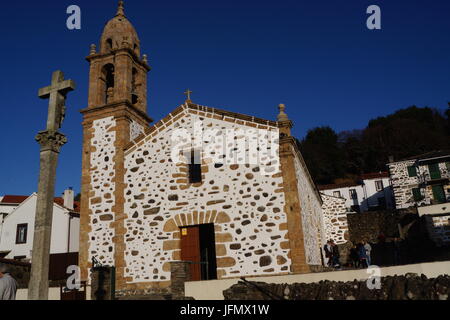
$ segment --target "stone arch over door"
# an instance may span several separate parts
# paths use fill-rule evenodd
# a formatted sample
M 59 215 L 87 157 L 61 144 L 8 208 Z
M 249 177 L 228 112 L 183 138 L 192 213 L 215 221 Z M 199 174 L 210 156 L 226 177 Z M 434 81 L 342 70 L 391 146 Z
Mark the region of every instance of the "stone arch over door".
M 217 212 L 217 210 L 211 210 L 209 211 L 194 211 L 190 213 L 176 215 L 164 223 L 163 232 L 172 232 L 172 239 L 163 241 L 163 250 L 172 252 L 171 256 L 173 261 L 177 261 L 181 259 L 181 235 L 180 228 L 194 226 L 204 224 L 214 224 L 217 272 L 218 279 L 222 278 L 225 274 L 225 270 L 221 269 L 223 268 L 235 265 L 236 263 L 235 259 L 227 256 L 227 249 L 224 243 L 233 242 L 233 237 L 231 233 L 223 233 L 222 230 L 221 224 L 230 222 L 231 220 L 229 216 L 224 212 Z M 163 268 L 170 268 L 170 264 L 166 263 Z

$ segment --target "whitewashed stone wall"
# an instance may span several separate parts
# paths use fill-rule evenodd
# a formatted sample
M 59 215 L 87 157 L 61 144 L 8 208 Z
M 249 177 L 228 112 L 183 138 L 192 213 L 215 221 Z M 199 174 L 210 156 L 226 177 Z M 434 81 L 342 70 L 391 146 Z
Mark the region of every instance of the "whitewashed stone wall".
M 326 240 L 332 239 L 337 244 L 342 244 L 348 241 L 348 225 L 347 216 L 346 199 L 332 196 L 328 195 L 322 193 L 321 195 L 323 202 L 322 208 L 323 212 L 323 217 L 325 229 Z
M 323 228 L 321 201 L 317 192 L 313 185 L 310 181 L 308 175 L 307 170 L 302 163 L 297 153 L 297 155 L 294 162 L 295 166 L 297 182 L 302 218 L 302 223 L 304 238 L 305 251 L 307 263 L 310 265 L 321 265 L 321 255 L 320 251 L 322 238 Z
M 409 177 L 408 170 L 407 168 L 415 163 L 415 160 L 410 160 L 408 161 L 398 162 L 389 164 L 389 169 L 391 177 L 392 185 L 397 209 L 402 209 L 410 207 L 415 205 L 413 196 L 412 189 L 417 187 L 419 183 L 419 177 Z M 427 203 L 423 201 L 418 205 Z
M 193 133 L 194 121 L 200 121 L 205 129 L 218 129 L 217 137 L 221 137 L 225 129 L 249 129 L 244 126 L 233 122 L 215 119 L 209 113 L 199 113 L 186 109 L 174 120 L 164 124 L 156 135 L 150 135 L 126 154 L 125 161 L 126 172 L 125 177 L 125 212 L 128 216 L 125 222 L 126 231 L 125 240 L 125 277 L 131 277 L 133 282 L 160 281 L 170 280 L 169 266 L 168 262 L 179 256 L 179 243 L 175 240 L 180 227 L 204 223 L 215 223 L 218 274 L 223 278 L 239 275 L 245 276 L 288 272 L 290 267 L 289 250 L 285 245 L 287 236 L 286 217 L 283 209 L 285 201 L 282 189 L 282 175 L 276 173 L 276 167 L 280 165 L 278 156 L 266 156 L 261 160 L 263 165 L 216 165 L 205 158 L 207 170 L 203 170 L 204 177 L 202 186 L 186 185 L 185 172 L 180 171 L 183 165 L 172 162 L 171 157 L 172 147 L 171 136 L 174 130 L 183 128 Z M 225 162 L 235 155 L 231 152 L 225 156 Z M 272 171 L 273 175 L 262 175 L 261 170 L 268 172 Z M 192 148 L 191 143 L 186 143 L 186 150 Z M 244 136 L 236 137 L 237 144 Z M 278 128 L 271 128 L 278 136 Z M 175 222 L 177 226 L 170 226 Z
M 415 160 L 409 160 L 389 164 L 389 168 L 395 199 L 397 209 L 402 209 L 411 207 L 416 205 L 413 195 L 413 188 L 418 188 L 420 181 L 419 175 L 429 179 L 429 169 L 427 165 L 420 165 L 418 171 L 418 176 L 414 177 L 409 177 L 408 170 L 407 168 L 415 163 Z M 431 200 L 434 198 L 431 186 L 428 186 L 422 190 L 423 200 L 417 202 L 417 206 L 427 205 L 431 204 Z M 450 178 L 450 173 L 446 166 L 445 162 L 439 163 L 439 165 L 442 177 Z M 443 188 L 447 198 L 450 199 L 450 185 L 448 185 Z
M 100 263 L 106 265 L 114 265 L 114 250 L 113 239 L 115 232 L 111 224 L 114 220 L 114 213 L 112 209 L 115 204 L 114 196 L 115 184 L 114 180 L 115 176 L 114 165 L 115 148 L 114 145 L 116 137 L 114 129 L 116 122 L 113 117 L 109 117 L 93 121 L 93 136 L 90 144 L 94 148 L 90 156 L 91 174 L 90 178 L 92 187 L 90 191 L 94 193 L 89 202 L 89 209 L 92 211 L 90 223 L 93 229 L 89 234 L 89 262 L 94 255 Z

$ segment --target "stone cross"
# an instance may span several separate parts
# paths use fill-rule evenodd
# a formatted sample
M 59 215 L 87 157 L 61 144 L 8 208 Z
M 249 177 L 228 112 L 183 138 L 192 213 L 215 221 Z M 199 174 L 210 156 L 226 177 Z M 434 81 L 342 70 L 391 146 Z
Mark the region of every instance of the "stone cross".
M 194 93 L 188 89 L 183 93 L 187 96 L 187 100 L 185 101 L 191 101 L 190 97 L 191 93 Z
M 47 126 L 46 130 L 38 133 L 36 140 L 40 145 L 40 167 L 38 191 L 36 208 L 30 279 L 29 285 L 28 296 L 28 300 L 47 300 L 49 284 L 48 279 L 52 221 L 57 162 L 60 149 L 67 141 L 67 137 L 58 131 L 62 124 L 65 114 L 65 101 L 67 93 L 75 89 L 75 83 L 71 80 L 64 80 L 64 74 L 60 71 L 55 71 L 52 76 L 52 82 L 50 86 L 40 89 L 38 96 L 44 99 L 49 99 Z
M 52 80 L 51 85 L 40 89 L 38 95 L 41 99 L 50 99 L 49 104 L 47 124 L 47 130 L 51 131 L 55 131 L 61 128 L 62 123 L 65 115 L 65 101 L 67 93 L 75 89 L 75 83 L 71 80 L 64 80 L 64 74 L 60 71 L 55 71 L 52 76 Z

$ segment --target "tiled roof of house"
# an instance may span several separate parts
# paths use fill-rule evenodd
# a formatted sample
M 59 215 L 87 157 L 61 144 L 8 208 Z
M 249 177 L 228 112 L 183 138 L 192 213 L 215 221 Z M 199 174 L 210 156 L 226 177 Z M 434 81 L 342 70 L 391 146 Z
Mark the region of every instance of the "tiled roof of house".
M 418 155 L 410 157 L 405 158 L 394 162 L 398 162 L 412 160 L 424 160 L 428 159 L 444 157 L 449 156 L 450 158 L 450 150 L 435 150 L 437 151 L 433 151 Z
M 336 189 L 350 187 L 354 186 L 358 186 L 359 184 L 355 182 L 344 182 L 346 183 L 331 184 L 323 185 L 319 185 L 318 188 L 319 190 L 323 190 Z
M 6 195 L 1 199 L 0 204 L 16 204 L 18 205 L 25 201 L 29 196 L 13 195 Z M 59 197 L 55 198 L 54 197 L 54 202 L 59 205 L 63 207 L 64 207 L 64 202 L 63 198 Z M 80 203 L 76 201 L 74 201 L 74 207 L 73 211 L 76 212 L 80 212 Z
M 11 195 L 5 195 L 1 201 L 0 202 L 0 203 L 7 204 L 20 204 L 28 198 L 29 196 Z
M 58 198 L 54 198 L 54 202 L 63 207 L 64 207 L 64 202 L 63 198 L 59 197 Z M 80 203 L 78 201 L 74 201 L 74 209 L 71 211 L 78 212 L 79 214 L 80 210 Z
M 389 173 L 387 172 L 379 172 L 377 173 L 371 173 L 363 174 L 359 177 L 363 180 L 370 179 L 383 178 L 387 178 L 389 177 Z
M 362 180 L 372 179 L 383 178 L 388 178 L 390 173 L 386 172 L 379 172 L 377 173 L 370 173 L 362 174 L 354 181 L 347 182 L 334 184 L 320 185 L 318 187 L 319 190 L 327 190 L 344 188 L 357 186 L 362 185 Z

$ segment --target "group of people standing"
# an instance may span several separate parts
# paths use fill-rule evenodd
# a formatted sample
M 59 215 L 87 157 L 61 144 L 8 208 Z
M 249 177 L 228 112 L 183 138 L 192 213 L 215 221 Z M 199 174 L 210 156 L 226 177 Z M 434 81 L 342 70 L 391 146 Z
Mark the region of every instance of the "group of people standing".
M 340 256 L 338 247 L 332 239 L 331 239 L 327 241 L 327 242 L 324 246 L 325 257 L 328 259 L 327 262 L 328 267 L 339 268 L 341 267 L 340 260 L 339 261 Z
M 354 244 L 350 250 L 350 267 L 359 268 L 368 268 L 371 264 L 371 255 L 372 247 L 367 241 L 363 240 L 355 244 Z M 338 247 L 332 239 L 327 241 L 324 247 L 325 256 L 327 259 L 327 266 L 334 268 L 341 268 L 340 255 Z
M 358 244 L 354 244 L 350 250 L 350 262 L 354 268 L 368 268 L 371 264 L 371 255 L 372 247 L 367 241 L 363 240 L 362 241 L 357 243 Z

